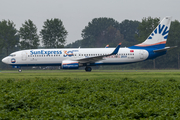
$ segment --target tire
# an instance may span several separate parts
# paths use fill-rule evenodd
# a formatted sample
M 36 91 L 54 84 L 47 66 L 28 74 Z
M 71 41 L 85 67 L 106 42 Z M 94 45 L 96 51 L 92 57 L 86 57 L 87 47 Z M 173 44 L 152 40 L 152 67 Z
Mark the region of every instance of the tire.
M 91 72 L 92 68 L 90 67 L 86 67 L 85 70 L 87 72 Z

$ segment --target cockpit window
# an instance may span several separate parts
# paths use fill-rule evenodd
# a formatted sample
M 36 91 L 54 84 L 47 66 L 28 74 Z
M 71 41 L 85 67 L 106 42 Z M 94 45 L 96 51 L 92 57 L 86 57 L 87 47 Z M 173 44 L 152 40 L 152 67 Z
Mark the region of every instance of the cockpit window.
M 17 54 L 11 54 L 8 56 L 13 57 L 17 56 L 15 55 Z

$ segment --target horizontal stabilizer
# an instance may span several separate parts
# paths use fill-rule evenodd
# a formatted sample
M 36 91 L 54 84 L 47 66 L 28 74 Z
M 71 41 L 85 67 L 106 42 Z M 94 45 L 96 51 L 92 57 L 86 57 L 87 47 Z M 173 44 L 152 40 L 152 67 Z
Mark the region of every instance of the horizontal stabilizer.
M 175 46 L 171 47 L 166 47 L 162 49 L 154 50 L 152 51 L 156 53 L 157 52 L 161 52 L 171 49 L 176 48 L 178 46 Z

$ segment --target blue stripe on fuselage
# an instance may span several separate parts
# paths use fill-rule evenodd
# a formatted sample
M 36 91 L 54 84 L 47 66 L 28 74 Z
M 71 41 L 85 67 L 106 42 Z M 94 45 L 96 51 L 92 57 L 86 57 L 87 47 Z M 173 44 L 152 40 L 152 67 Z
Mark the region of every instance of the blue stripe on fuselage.
M 149 50 L 151 49 L 146 50 L 149 52 L 149 55 L 147 59 L 154 59 L 155 58 L 163 55 L 166 54 L 166 51 L 158 52 L 157 53 L 153 52 L 154 49 Z
M 12 66 L 22 66 L 26 67 L 31 66 L 61 66 L 61 63 L 47 63 L 43 64 L 9 64 Z

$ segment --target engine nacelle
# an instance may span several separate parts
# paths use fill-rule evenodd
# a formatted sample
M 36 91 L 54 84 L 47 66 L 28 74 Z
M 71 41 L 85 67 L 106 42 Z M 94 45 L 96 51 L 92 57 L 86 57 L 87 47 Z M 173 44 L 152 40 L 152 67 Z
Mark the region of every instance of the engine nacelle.
M 77 61 L 73 61 L 65 60 L 67 61 L 62 61 L 62 65 L 61 68 L 64 69 L 78 69 L 79 67 L 79 62 Z

